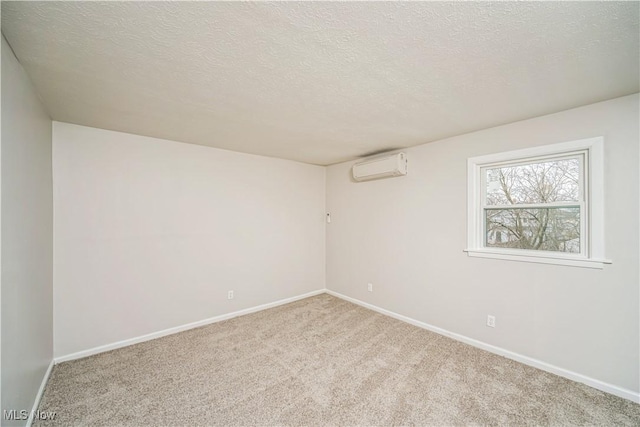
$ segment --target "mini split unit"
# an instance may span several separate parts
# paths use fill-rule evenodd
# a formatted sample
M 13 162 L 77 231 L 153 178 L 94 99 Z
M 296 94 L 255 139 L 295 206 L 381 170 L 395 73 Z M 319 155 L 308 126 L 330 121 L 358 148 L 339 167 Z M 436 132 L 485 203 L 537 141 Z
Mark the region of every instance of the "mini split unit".
M 357 181 L 365 181 L 389 177 L 403 176 L 407 174 L 407 161 L 406 154 L 402 152 L 375 158 L 357 163 L 353 167 L 353 178 Z

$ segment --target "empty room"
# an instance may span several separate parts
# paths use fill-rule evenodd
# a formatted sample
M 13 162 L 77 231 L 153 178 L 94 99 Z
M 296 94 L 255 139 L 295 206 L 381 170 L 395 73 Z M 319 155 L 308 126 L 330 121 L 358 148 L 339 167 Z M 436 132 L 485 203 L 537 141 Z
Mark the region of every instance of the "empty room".
M 373 2 L 1 1 L 1 17 L 0 370 L 1 426 L 267 426 L 640 425 L 640 2 Z

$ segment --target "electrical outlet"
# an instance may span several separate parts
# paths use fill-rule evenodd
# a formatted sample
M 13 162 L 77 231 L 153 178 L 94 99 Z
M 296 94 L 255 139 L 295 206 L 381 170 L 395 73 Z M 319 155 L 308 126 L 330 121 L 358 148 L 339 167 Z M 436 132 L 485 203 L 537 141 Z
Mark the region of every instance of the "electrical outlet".
M 368 291 L 371 292 L 373 291 L 373 285 L 372 283 L 368 283 Z
M 495 327 L 495 323 L 496 321 L 495 316 L 491 315 L 488 315 L 487 318 L 487 326 L 492 328 Z
M 234 298 L 234 292 L 235 291 L 231 290 L 229 291 L 228 292 L 228 299 L 230 300 Z

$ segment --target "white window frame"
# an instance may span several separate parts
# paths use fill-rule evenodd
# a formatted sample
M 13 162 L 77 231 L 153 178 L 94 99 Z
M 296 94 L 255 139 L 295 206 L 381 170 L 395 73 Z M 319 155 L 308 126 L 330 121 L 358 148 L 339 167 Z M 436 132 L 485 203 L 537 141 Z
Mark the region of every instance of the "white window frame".
M 604 154 L 602 137 L 591 138 L 469 158 L 468 163 L 468 180 L 467 247 L 465 251 L 470 257 L 477 257 L 591 268 L 601 268 L 612 262 L 605 258 L 604 249 Z M 581 225 L 580 243 L 581 247 L 581 254 L 559 252 L 489 247 L 485 246 L 486 226 L 484 218 L 486 184 L 483 170 L 489 167 L 522 163 L 533 163 L 539 159 L 579 156 L 583 159 L 580 189 L 581 193 L 580 201 L 571 205 L 580 205 Z

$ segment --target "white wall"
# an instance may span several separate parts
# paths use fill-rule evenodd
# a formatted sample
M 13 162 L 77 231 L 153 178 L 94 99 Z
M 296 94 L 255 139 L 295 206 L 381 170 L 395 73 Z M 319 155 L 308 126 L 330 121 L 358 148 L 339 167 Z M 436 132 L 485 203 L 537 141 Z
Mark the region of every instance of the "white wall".
M 639 327 L 639 98 L 634 95 L 465 135 L 408 149 L 409 175 L 404 177 L 361 183 L 350 181 L 351 162 L 330 166 L 327 171 L 327 208 L 333 221 L 327 227 L 327 288 L 426 323 L 475 339 L 635 392 L 639 391 L 640 332 Z M 467 257 L 463 250 L 466 244 L 466 162 L 468 157 L 602 135 L 605 141 L 606 254 L 614 263 L 600 270 Z M 488 313 L 497 316 L 497 327 L 493 329 L 485 326 Z M 367 293 L 367 282 L 373 282 L 375 292 Z
M 1 308 L 2 410 L 31 410 L 45 373 L 52 359 L 53 339 L 52 312 L 52 262 L 53 254 L 51 132 L 51 120 L 41 104 L 26 74 L 14 56 L 3 37 L 2 42 L 2 85 L 1 234 L 2 265 L 1 270 Z M 25 421 L 13 423 L 22 426 Z M 3 425 L 13 424 L 4 420 Z
M 62 123 L 53 122 L 53 143 L 55 259 L 54 295 L 55 356 L 62 356 L 223 314 L 325 288 L 325 168 L 289 161 Z M 227 290 L 235 290 L 235 299 L 227 300 Z

